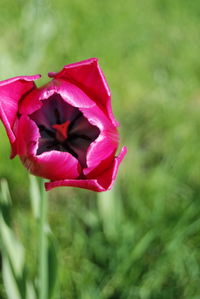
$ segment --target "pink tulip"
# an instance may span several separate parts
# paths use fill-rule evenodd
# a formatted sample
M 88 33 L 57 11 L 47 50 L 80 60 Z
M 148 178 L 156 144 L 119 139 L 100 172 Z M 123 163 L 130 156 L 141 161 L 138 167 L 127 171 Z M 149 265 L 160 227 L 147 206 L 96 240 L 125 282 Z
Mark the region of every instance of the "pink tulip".
M 17 154 L 27 169 L 33 174 L 50 180 L 45 186 L 47 190 L 60 186 L 73 186 L 98 191 L 110 190 L 116 177 L 119 166 L 127 151 L 124 146 L 117 158 L 115 154 L 119 144 L 119 135 L 117 129 L 118 124 L 113 115 L 111 107 L 111 97 L 109 88 L 96 58 L 83 61 L 65 66 L 59 73 L 48 73 L 52 80 L 44 86 L 37 88 L 34 81 L 41 76 L 20 76 L 0 82 L 0 115 L 12 147 L 11 159 Z

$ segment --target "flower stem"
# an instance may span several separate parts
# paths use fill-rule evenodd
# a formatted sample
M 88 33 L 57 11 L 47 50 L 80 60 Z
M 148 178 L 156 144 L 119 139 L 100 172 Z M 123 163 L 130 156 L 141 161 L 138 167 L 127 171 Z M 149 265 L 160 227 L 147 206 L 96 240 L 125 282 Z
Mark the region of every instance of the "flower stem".
M 48 203 L 46 190 L 45 192 L 44 187 L 44 180 L 42 180 L 41 193 L 40 209 L 39 234 L 39 246 L 38 251 L 40 255 L 39 256 L 39 299 L 48 299 L 48 266 L 47 253 L 48 255 L 47 248 L 48 243 L 47 236 L 47 230 L 48 226 L 46 218 L 47 220 Z

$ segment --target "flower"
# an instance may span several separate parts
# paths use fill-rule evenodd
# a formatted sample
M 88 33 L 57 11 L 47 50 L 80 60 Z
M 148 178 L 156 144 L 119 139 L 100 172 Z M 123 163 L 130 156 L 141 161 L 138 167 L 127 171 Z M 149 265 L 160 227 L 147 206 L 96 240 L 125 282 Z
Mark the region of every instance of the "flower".
M 114 157 L 119 144 L 119 135 L 117 129 L 118 124 L 113 115 L 111 107 L 111 97 L 109 88 L 96 58 L 83 61 L 65 66 L 59 73 L 49 73 L 50 82 L 39 88 L 35 86 L 35 80 L 40 78 L 40 75 L 32 76 L 20 76 L 0 82 L 0 116 L 11 144 L 11 158 L 18 155 L 26 168 L 33 174 L 51 180 L 45 184 L 46 190 L 61 186 L 73 186 L 98 191 L 110 190 L 115 180 L 118 168 L 126 153 L 126 147 L 123 147 L 118 157 Z

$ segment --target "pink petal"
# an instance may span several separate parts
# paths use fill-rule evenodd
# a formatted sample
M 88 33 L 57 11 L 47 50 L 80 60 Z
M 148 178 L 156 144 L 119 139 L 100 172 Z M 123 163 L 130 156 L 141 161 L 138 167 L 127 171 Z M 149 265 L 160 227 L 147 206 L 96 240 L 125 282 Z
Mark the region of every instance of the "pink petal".
M 38 141 L 40 137 L 39 129 L 38 128 L 34 121 L 33 121 L 27 116 L 21 116 L 19 120 L 18 121 L 16 138 L 15 154 L 14 151 L 12 157 L 17 154 L 21 156 L 37 155 L 36 154 L 38 146 Z
M 17 114 L 18 110 L 18 105 L 23 96 L 35 88 L 35 85 L 34 80 L 40 78 L 40 75 L 37 75 L 33 76 L 22 76 L 13 78 L 3 81 L 0 82 L 0 117 L 6 129 L 8 137 L 9 137 L 11 143 L 15 142 L 15 135 L 13 131 L 13 126 L 16 119 Z
M 127 148 L 125 147 L 123 147 L 118 157 L 115 157 L 114 161 L 111 167 L 109 168 L 98 177 L 98 182 L 105 190 L 109 190 L 111 189 L 116 178 L 119 166 L 124 158 L 127 152 Z
M 104 75 L 98 63 L 97 58 L 90 58 L 92 59 L 85 60 L 77 63 L 71 64 L 64 66 L 63 70 L 57 73 L 52 73 L 54 72 L 49 73 L 49 77 L 60 78 L 73 83 L 83 90 L 104 112 L 108 116 L 112 122 L 114 126 L 118 126 L 118 122 L 114 118 L 111 106 L 111 93 Z
M 45 182 L 45 187 L 46 191 L 48 191 L 54 188 L 59 187 L 67 187 L 65 186 L 72 187 L 76 187 L 90 190 L 99 192 L 104 191 L 105 191 L 98 183 L 98 181 L 93 179 L 94 180 L 83 180 L 77 179 L 71 180 L 73 179 L 69 179 L 67 180 L 63 180 L 46 183 Z
M 119 166 L 127 152 L 127 151 L 126 147 L 123 147 L 118 157 L 115 158 L 111 166 L 103 172 L 100 176 L 95 179 L 83 179 L 79 180 L 69 179 L 45 183 L 45 187 L 47 191 L 48 191 L 54 188 L 64 186 L 68 186 L 81 188 L 88 189 L 90 190 L 99 192 L 109 190 L 111 189 L 114 182 L 115 181 Z
M 37 89 L 32 90 L 32 92 L 28 94 L 24 97 L 23 101 L 20 102 L 19 106 L 19 110 L 20 114 L 29 115 L 36 111 L 37 110 L 42 107 L 43 104 L 42 103 L 40 100 L 41 94 L 42 96 L 42 92 L 41 88 L 37 88 Z
M 110 168 L 111 164 L 112 166 L 113 161 L 115 158 L 115 154 L 116 150 L 114 150 L 111 154 L 104 159 L 101 160 L 97 166 L 83 169 L 83 172 L 87 179 L 91 179 L 100 176 L 105 169 Z
M 84 174 L 86 175 L 90 173 L 95 168 L 104 160 L 108 158 L 110 155 L 114 155 L 118 147 L 119 141 L 119 135 L 116 127 L 112 123 L 99 108 L 100 107 L 96 106 L 91 108 L 80 108 L 80 110 L 92 125 L 94 125 L 99 128 L 100 132 L 99 136 L 95 141 L 91 143 L 87 151 L 87 155 L 86 160 L 87 168 L 84 169 Z
M 83 168 L 85 169 L 83 171 L 84 175 L 88 175 L 91 172 L 97 167 L 98 167 L 101 162 L 105 160 L 109 159 L 110 156 L 114 157 L 114 155 L 117 149 L 118 145 L 118 140 L 116 143 L 116 139 L 112 139 L 112 132 L 102 132 L 98 138 L 93 142 L 91 144 L 88 149 L 87 154 L 86 162 L 87 164 L 87 168 Z
M 26 156 L 22 157 L 21 158 L 22 161 L 26 168 L 34 175 L 49 179 L 50 180 L 60 180 L 72 178 L 71 179 L 77 178 L 80 174 L 81 169 L 78 160 L 71 155 L 71 154 L 67 152 L 63 152 L 52 150 L 54 151 L 45 152 L 40 155 L 27 157 Z
M 21 104 L 20 109 L 20 113 L 25 114 L 30 114 L 34 112 L 39 109 L 42 105 L 42 100 L 45 100 L 50 98 L 54 95 L 59 94 L 66 102 L 74 107 L 83 108 L 87 108 L 95 106 L 95 103 L 78 87 L 71 83 L 64 80 L 58 79 L 60 80 L 53 80 L 47 84 L 31 93 L 27 96 L 26 96 Z

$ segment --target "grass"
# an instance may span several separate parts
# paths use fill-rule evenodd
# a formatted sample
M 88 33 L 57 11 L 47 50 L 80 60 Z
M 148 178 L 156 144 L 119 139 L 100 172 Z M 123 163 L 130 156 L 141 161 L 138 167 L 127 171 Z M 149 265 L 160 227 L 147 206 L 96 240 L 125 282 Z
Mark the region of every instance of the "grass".
M 200 90 L 199 86 L 200 72 L 199 54 L 200 6 L 199 1 L 176 0 L 106 1 L 79 0 L 69 1 L 60 0 L 54 1 L 8 1 L 2 0 L 0 48 L 0 79 L 18 75 L 29 75 L 42 72 L 44 78 L 37 84 L 42 84 L 47 81 L 46 72 L 59 70 L 65 64 L 91 57 L 98 57 L 112 91 L 114 112 L 121 124 L 122 143 L 128 146 L 129 152 L 120 170 L 119 176 L 113 191 L 100 195 L 84 190 L 65 188 L 50 192 L 50 202 L 49 221 L 59 243 L 60 273 L 60 291 L 57 299 L 73 298 L 88 299 L 92 298 L 105 299 L 164 299 L 175 298 L 198 299 L 200 292 L 200 254 L 199 250 L 200 212 L 199 200 L 200 196 Z M 8 179 L 15 205 L 14 218 L 16 229 L 27 248 L 27 256 L 30 272 L 34 274 L 35 225 L 30 216 L 30 205 L 27 192 L 28 180 L 26 171 L 17 160 L 9 161 L 9 145 L 1 126 L 0 167 L 0 176 Z M 3 290 L 0 297 L 4 298 Z

